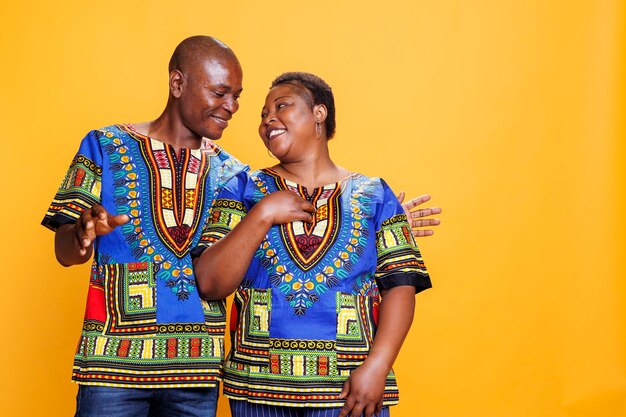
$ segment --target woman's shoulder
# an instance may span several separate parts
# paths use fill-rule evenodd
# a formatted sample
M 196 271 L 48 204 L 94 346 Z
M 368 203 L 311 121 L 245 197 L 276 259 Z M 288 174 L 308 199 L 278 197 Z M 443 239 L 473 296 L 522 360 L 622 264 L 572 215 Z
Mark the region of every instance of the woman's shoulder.
M 259 169 L 251 170 L 248 172 L 248 176 L 251 177 L 267 176 L 269 173 L 270 169 L 268 168 L 262 168 L 264 169 Z
M 353 190 L 358 190 L 358 191 L 370 194 L 378 194 L 384 191 L 388 187 L 386 183 L 382 178 L 378 177 L 371 177 L 357 172 L 353 172 L 346 178 L 346 182 L 350 183 Z
M 350 189 L 352 201 L 357 203 L 372 207 L 372 211 L 376 207 L 376 211 L 388 206 L 400 206 L 396 194 L 382 177 L 371 177 L 357 173 L 355 173 L 350 181 L 351 183 Z
M 273 177 L 278 176 L 270 170 L 266 168 L 262 169 L 251 170 L 246 173 L 247 182 L 251 185 L 260 186 L 266 182 Z

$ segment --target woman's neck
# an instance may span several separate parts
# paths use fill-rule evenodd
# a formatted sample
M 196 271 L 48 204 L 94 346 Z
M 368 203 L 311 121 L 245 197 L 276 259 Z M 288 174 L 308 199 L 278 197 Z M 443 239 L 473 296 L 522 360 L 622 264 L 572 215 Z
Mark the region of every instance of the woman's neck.
M 329 158 L 325 158 L 321 160 L 289 162 L 283 161 L 271 168 L 285 179 L 292 181 L 303 186 L 308 189 L 317 188 L 329 184 L 338 182 L 347 176 L 350 172 L 346 169 L 337 165 Z

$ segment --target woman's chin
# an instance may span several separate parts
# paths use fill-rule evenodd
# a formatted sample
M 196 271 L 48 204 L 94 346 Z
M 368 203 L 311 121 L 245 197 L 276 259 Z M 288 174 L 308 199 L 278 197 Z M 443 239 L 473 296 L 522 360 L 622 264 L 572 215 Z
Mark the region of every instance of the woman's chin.
M 283 160 L 287 158 L 287 150 L 283 148 L 279 147 L 269 147 L 268 149 L 271 154 L 276 158 L 282 161 Z

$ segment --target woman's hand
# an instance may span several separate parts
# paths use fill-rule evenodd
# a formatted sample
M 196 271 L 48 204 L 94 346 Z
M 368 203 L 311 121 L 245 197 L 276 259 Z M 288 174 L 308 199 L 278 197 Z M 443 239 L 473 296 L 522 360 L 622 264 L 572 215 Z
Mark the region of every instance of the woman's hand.
M 385 384 L 386 379 L 409 329 L 414 315 L 415 295 L 415 287 L 408 285 L 400 285 L 381 292 L 382 298 L 380 305 L 378 326 L 375 337 L 367 358 L 359 367 L 352 372 L 345 383 L 339 398 L 346 398 L 346 401 L 338 417 L 360 417 L 363 412 L 366 417 L 371 417 L 373 413 L 379 413 L 382 409 Z
M 345 382 L 339 398 L 345 398 L 346 400 L 338 417 L 371 417 L 375 414 L 377 415 L 382 411 L 385 383 L 389 370 L 366 360 L 363 364 L 353 371 Z
M 255 253 L 271 226 L 296 221 L 312 222 L 315 209 L 313 205 L 293 192 L 282 190 L 268 195 L 261 199 L 226 236 L 205 250 L 194 262 L 194 271 L 201 297 L 210 300 L 216 300 L 225 298 L 239 286 L 250 264 Z
M 315 207 L 309 202 L 292 191 L 282 190 L 270 194 L 261 199 L 253 209 L 259 217 L 261 221 L 269 223 L 270 225 L 285 224 L 295 221 L 312 222 L 315 211 Z

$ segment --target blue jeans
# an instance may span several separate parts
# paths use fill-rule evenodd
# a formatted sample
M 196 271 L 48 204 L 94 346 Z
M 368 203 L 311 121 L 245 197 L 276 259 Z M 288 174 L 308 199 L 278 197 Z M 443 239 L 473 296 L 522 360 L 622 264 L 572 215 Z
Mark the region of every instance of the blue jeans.
M 207 388 L 146 388 L 142 389 L 79 385 L 77 397 L 77 404 L 75 417 L 200 417 L 215 417 L 216 412 L 219 387 Z

